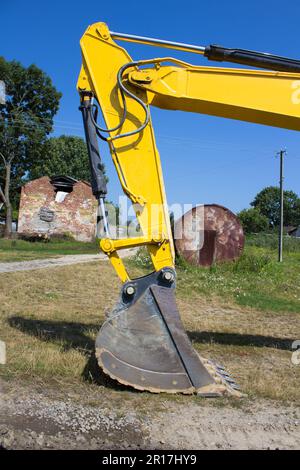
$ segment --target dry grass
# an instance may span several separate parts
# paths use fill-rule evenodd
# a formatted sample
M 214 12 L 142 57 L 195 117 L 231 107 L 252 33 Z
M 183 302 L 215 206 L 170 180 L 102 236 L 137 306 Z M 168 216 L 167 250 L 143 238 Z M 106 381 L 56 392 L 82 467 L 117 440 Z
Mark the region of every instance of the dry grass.
M 118 299 L 119 283 L 110 266 L 103 262 L 25 272 L 2 274 L 0 278 L 0 338 L 7 343 L 8 364 L 0 368 L 2 375 L 8 377 L 23 378 L 71 383 L 81 387 L 92 379 L 100 384 L 101 393 L 106 391 L 101 385 L 109 386 L 109 393 L 119 394 L 121 389 L 124 397 L 124 388 L 113 385 L 97 372 L 92 354 L 95 336 L 104 317 L 104 313 Z M 300 379 L 300 366 L 291 365 L 291 345 L 293 340 L 300 339 L 300 314 L 259 312 L 250 309 L 234 306 L 213 298 L 207 300 L 198 292 L 192 292 L 189 299 L 178 289 L 178 302 L 185 326 L 195 347 L 204 356 L 213 358 L 224 364 L 237 378 L 243 390 L 252 397 L 261 397 L 300 403 L 299 383 Z M 139 397 L 149 398 L 149 394 L 137 394 L 134 399 L 140 401 Z M 164 400 L 173 399 L 165 396 Z M 157 403 L 158 398 L 152 398 Z
M 22 374 L 26 375 L 37 374 L 43 376 L 67 376 L 75 378 L 79 378 L 85 366 L 91 351 L 95 335 L 103 319 L 104 310 L 111 306 L 113 297 L 117 298 L 118 288 L 118 282 L 108 265 L 95 263 L 87 265 L 75 265 L 69 267 L 1 275 L 0 309 L 1 313 L 0 334 L 2 340 L 6 341 L 8 352 L 8 363 L 4 370 L 8 375 Z M 111 291 L 112 295 L 107 295 Z
M 199 296 L 189 303 L 185 300 L 177 299 L 185 326 L 195 347 L 202 355 L 216 360 L 226 366 L 246 393 L 251 397 L 255 396 L 290 401 L 300 401 L 299 381 L 300 377 L 300 367 L 291 363 L 291 349 L 292 343 L 300 334 L 300 319 L 298 314 L 283 314 L 260 312 L 239 307 L 222 306 L 214 300 L 208 302 Z

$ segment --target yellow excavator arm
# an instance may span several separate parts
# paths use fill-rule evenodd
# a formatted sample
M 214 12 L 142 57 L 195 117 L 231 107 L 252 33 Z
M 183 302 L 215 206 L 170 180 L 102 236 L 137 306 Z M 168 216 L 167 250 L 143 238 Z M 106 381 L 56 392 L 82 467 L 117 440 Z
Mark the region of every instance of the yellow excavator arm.
M 159 155 L 150 118 L 145 128 L 139 131 L 146 118 L 146 111 L 140 103 L 129 96 L 125 97 L 127 109 L 126 117 L 122 126 L 118 127 L 125 112 L 120 88 L 117 79 L 120 69 L 124 67 L 121 83 L 147 106 L 152 105 L 164 109 L 189 111 L 291 129 L 300 130 L 300 107 L 296 105 L 293 96 L 295 89 L 300 82 L 300 73 L 248 70 L 193 66 L 182 61 L 170 58 L 163 58 L 134 62 L 125 50 L 114 42 L 105 23 L 96 23 L 88 28 L 81 40 L 83 64 L 78 81 L 78 88 L 83 101 L 97 100 L 101 108 L 105 123 L 108 129 L 118 128 L 107 135 L 111 153 L 123 190 L 133 203 L 140 226 L 144 236 L 126 240 L 102 240 L 101 249 L 108 254 L 119 276 L 123 282 L 130 278 L 117 254 L 117 250 L 134 246 L 147 245 L 155 270 L 174 265 L 174 251 Z M 171 62 L 175 65 L 163 65 Z M 125 136 L 132 131 L 133 135 Z
M 93 192 L 103 209 L 107 186 L 101 170 L 101 161 L 96 137 L 107 141 L 116 170 L 124 192 L 132 202 L 142 233 L 139 237 L 113 240 L 108 235 L 100 241 L 101 249 L 107 254 L 123 284 L 119 304 L 100 330 L 96 343 L 99 364 L 111 377 L 142 390 L 212 394 L 221 394 L 222 390 L 233 392 L 235 387 L 223 370 L 212 365 L 198 356 L 192 348 L 181 324 L 174 297 L 175 274 L 173 242 L 160 160 L 151 121 L 149 105 L 165 109 L 200 113 L 290 129 L 300 130 L 300 110 L 295 94 L 300 83 L 300 63 L 294 60 L 249 51 L 227 49 L 217 46 L 201 47 L 112 33 L 104 23 L 97 23 L 88 27 L 81 40 L 82 64 L 77 86 L 79 92 L 91 167 Z M 194 66 L 180 60 L 169 57 L 133 61 L 127 52 L 113 38 L 200 53 L 212 60 L 223 60 L 272 69 L 267 71 L 246 69 Z M 142 278 L 131 280 L 117 250 L 137 246 L 147 246 L 155 271 Z M 106 128 L 97 123 L 98 103 Z M 105 209 L 102 214 L 105 220 Z
M 300 109 L 292 98 L 295 93 L 295 85 L 299 85 L 300 74 L 291 73 L 238 69 L 232 69 L 209 67 L 197 67 L 182 63 L 182 67 L 165 66 L 154 69 L 149 69 L 129 72 L 129 81 L 137 87 L 147 91 L 147 102 L 151 105 L 164 109 L 188 111 L 227 118 L 300 131 Z

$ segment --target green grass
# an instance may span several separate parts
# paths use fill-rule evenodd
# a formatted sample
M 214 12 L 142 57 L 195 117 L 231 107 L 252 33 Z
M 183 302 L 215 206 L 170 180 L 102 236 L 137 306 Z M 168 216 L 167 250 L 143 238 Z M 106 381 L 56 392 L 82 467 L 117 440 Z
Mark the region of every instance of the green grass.
M 254 246 L 274 250 L 278 250 L 278 234 L 274 233 L 270 234 L 259 233 L 255 235 L 247 235 L 247 246 Z M 300 239 L 288 236 L 284 236 L 283 241 L 284 253 L 296 252 L 300 252 Z
M 277 263 L 277 251 L 270 245 L 269 236 L 264 237 L 251 237 L 247 240 L 243 255 L 237 262 L 226 262 L 207 268 L 189 265 L 182 259 L 177 259 L 178 290 L 182 296 L 190 296 L 192 291 L 204 295 L 208 298 L 218 297 L 226 302 L 230 302 L 244 306 L 266 311 L 300 313 L 300 245 L 299 240 L 292 241 L 288 249 L 284 249 L 284 263 Z M 145 252 L 139 251 L 131 262 L 145 271 L 149 266 L 149 260 Z
M 16 240 L 0 239 L 0 262 L 21 261 L 43 258 L 54 257 L 72 254 L 91 254 L 100 252 L 97 242 L 81 242 L 73 240 L 52 240 L 48 242 L 38 241 L 32 242 L 21 240 Z

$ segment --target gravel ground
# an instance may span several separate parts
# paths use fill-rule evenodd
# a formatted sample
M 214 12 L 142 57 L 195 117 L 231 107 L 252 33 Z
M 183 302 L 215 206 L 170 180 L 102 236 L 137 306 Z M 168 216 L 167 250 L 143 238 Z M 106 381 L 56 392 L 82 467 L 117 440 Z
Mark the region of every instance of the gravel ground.
M 46 268 L 58 266 L 63 266 L 81 263 L 88 263 L 94 261 L 103 260 L 107 260 L 107 256 L 102 253 L 97 254 L 91 254 L 71 255 L 67 255 L 58 258 L 40 259 L 28 261 L 16 262 L 6 262 L 0 263 L 0 273 L 6 273 L 20 271 L 26 271 Z M 135 248 L 131 249 L 119 250 L 119 254 L 121 257 L 132 256 L 136 250 Z
M 45 392 L 31 388 L 27 385 L 3 384 L 0 407 L 0 445 L 7 449 L 235 449 L 300 449 L 300 409 L 294 406 L 280 406 L 273 402 L 252 402 L 248 400 L 237 407 L 218 405 L 217 401 L 201 400 L 199 404 L 189 397 L 179 404 L 161 395 L 161 400 L 152 402 L 147 394 L 147 411 L 142 411 L 138 404 L 144 402 L 145 394 L 134 394 L 132 400 L 122 400 L 122 392 L 100 389 L 98 400 L 92 406 L 86 403 L 89 392 L 77 390 L 83 396 L 74 398 L 74 394 L 47 388 Z
M 103 402 L 96 406 L 82 404 L 69 397 L 64 400 L 56 398 L 49 398 L 49 389 L 46 396 L 35 391 L 30 392 L 28 388 L 10 391 L 5 385 L 0 407 L 0 445 L 6 449 L 114 449 L 119 448 L 123 449 L 144 447 L 148 441 L 144 423 L 139 419 L 134 410 L 129 411 L 124 414 L 117 409 L 111 409 L 109 403 Z

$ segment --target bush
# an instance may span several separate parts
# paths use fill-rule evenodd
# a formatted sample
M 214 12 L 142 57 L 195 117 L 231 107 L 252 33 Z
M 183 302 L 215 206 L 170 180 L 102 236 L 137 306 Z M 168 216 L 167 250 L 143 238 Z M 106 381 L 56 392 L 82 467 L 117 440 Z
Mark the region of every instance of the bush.
M 261 234 L 254 235 L 254 234 L 247 236 L 246 241 L 247 245 L 254 246 L 261 248 L 266 248 L 274 250 L 278 249 L 278 233 L 266 234 L 261 233 Z M 292 252 L 300 252 L 300 239 L 288 236 L 284 236 L 283 241 L 283 251 L 287 253 Z
M 134 264 L 138 267 L 143 268 L 153 268 L 152 262 L 149 254 L 146 248 L 139 248 L 135 255 L 134 254 L 133 260 Z
M 245 233 L 255 233 L 260 232 L 267 231 L 269 227 L 269 223 L 268 218 L 260 213 L 259 209 L 255 208 L 251 208 L 249 209 L 245 209 L 240 212 L 237 215 L 244 229 Z
M 232 272 L 236 272 L 259 273 L 265 269 L 272 262 L 272 258 L 268 255 L 264 254 L 244 253 L 237 261 L 233 263 Z

